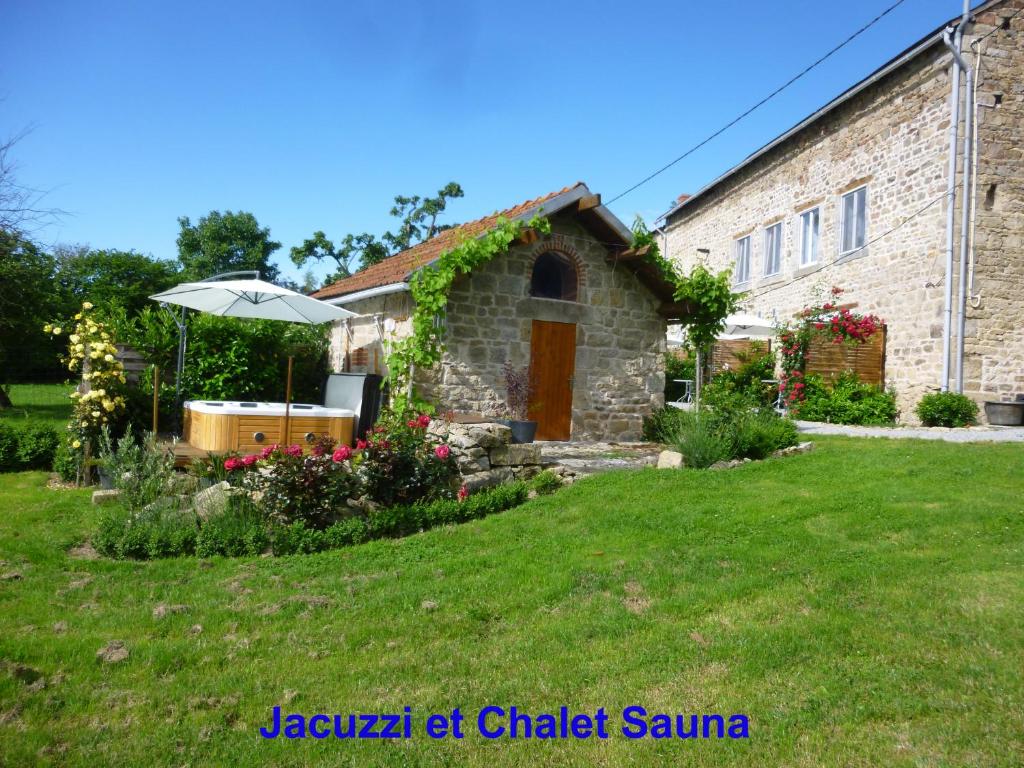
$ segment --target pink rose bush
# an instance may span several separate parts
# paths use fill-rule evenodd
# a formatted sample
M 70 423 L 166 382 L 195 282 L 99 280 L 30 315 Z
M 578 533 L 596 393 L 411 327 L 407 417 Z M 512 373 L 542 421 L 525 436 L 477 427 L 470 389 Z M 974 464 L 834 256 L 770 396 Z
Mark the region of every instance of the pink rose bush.
M 429 415 L 419 414 L 413 417 L 388 418 L 371 429 L 355 446 L 337 445 L 327 436 L 316 439 L 307 455 L 301 445 L 270 445 L 255 453 L 224 458 L 223 467 L 231 484 L 246 489 L 259 503 L 271 520 L 287 525 L 299 521 L 310 527 L 322 529 L 354 513 L 349 501 L 363 499 L 385 506 L 456 497 L 458 470 L 450 448 L 447 444 L 434 445 L 428 439 Z

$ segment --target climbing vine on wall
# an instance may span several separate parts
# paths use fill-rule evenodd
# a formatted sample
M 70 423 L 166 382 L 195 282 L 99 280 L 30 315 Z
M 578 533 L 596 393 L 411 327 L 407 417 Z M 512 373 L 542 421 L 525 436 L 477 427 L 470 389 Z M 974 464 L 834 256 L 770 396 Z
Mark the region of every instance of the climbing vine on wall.
M 546 218 L 535 216 L 528 222 L 516 221 L 500 218 L 488 232 L 478 237 L 465 237 L 458 245 L 444 252 L 434 264 L 424 267 L 414 274 L 410 281 L 410 290 L 414 303 L 411 335 L 391 343 L 387 359 L 387 381 L 390 386 L 392 411 L 402 412 L 412 407 L 421 407 L 410 387 L 414 368 L 429 369 L 440 362 L 443 352 L 444 319 L 451 287 L 457 278 L 488 262 L 497 255 L 503 253 L 527 230 L 534 230 L 543 234 L 550 234 L 550 223 Z

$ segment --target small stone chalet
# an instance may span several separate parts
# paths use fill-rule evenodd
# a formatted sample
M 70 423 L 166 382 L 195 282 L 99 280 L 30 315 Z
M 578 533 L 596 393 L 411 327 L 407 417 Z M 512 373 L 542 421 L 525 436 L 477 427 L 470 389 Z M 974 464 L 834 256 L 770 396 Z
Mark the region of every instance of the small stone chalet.
M 499 217 L 527 221 L 538 213 L 550 219 L 551 233 L 546 236 L 531 232 L 500 255 L 455 282 L 449 296 L 443 361 L 435 371 L 415 371 L 416 392 L 443 411 L 498 416 L 505 399 L 503 363 L 530 368 L 534 386 L 530 416 L 538 421 L 538 440 L 634 440 L 640 438 L 642 418 L 663 404 L 666 316 L 673 315 L 672 290 L 630 247 L 632 234 L 582 182 L 447 231 L 312 294 L 357 313 L 358 317 L 336 323 L 330 338 L 334 370 L 384 373 L 388 342 L 411 333 L 412 302 L 408 282 L 414 271 L 428 266 L 463 237 L 480 235 L 493 226 Z
M 943 25 L 696 193 L 681 196 L 662 218 L 663 252 L 686 272 L 698 262 L 717 270 L 731 266 L 737 289 L 749 292 L 743 310 L 786 321 L 832 286 L 841 286 L 854 311 L 879 315 L 887 324 L 883 362 L 885 380 L 895 388 L 903 420 L 914 421 L 913 408 L 923 395 L 946 385 L 979 400 L 1010 400 L 1024 391 L 1024 0 L 992 0 L 979 4 L 965 21 L 958 17 Z M 969 178 L 966 258 L 961 259 L 965 117 L 969 113 L 974 126 L 972 174 Z M 962 58 L 974 73 L 973 93 L 967 92 L 967 72 L 957 69 L 943 33 L 954 40 L 960 28 Z M 955 197 L 949 195 L 951 140 L 956 138 Z M 961 301 L 964 307 L 961 357 L 958 353 Z M 959 90 L 953 100 L 953 81 L 959 76 Z M 965 286 L 961 300 L 961 261 Z M 951 248 L 952 270 L 946 273 Z

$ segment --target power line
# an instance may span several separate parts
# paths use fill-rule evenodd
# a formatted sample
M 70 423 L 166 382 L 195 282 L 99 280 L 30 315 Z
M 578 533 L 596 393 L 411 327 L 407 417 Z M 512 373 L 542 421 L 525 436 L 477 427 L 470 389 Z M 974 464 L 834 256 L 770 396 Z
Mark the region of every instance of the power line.
M 745 118 L 796 82 L 851 42 L 907 0 L 898 0 L 821 57 L 767 96 L 762 99 L 744 112 L 662 167 L 608 201 L 606 205 L 613 203 L 644 185 L 699 149 Z

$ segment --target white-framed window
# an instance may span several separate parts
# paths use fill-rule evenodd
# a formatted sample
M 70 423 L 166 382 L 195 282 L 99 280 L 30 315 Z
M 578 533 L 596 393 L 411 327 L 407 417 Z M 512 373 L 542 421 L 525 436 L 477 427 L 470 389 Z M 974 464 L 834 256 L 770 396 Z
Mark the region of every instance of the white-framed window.
M 820 207 L 814 207 L 800 214 L 800 267 L 808 266 L 817 263 L 819 259 L 820 213 Z
M 751 239 L 749 235 L 735 241 L 735 275 L 734 282 L 737 284 L 742 284 L 750 281 L 751 271 L 751 251 L 750 253 Z
M 862 248 L 866 244 L 867 222 L 867 187 L 865 186 L 842 195 L 840 210 L 840 256 Z
M 781 270 L 782 238 L 782 222 L 777 223 L 765 228 L 764 245 L 764 276 L 770 276 L 778 275 Z

